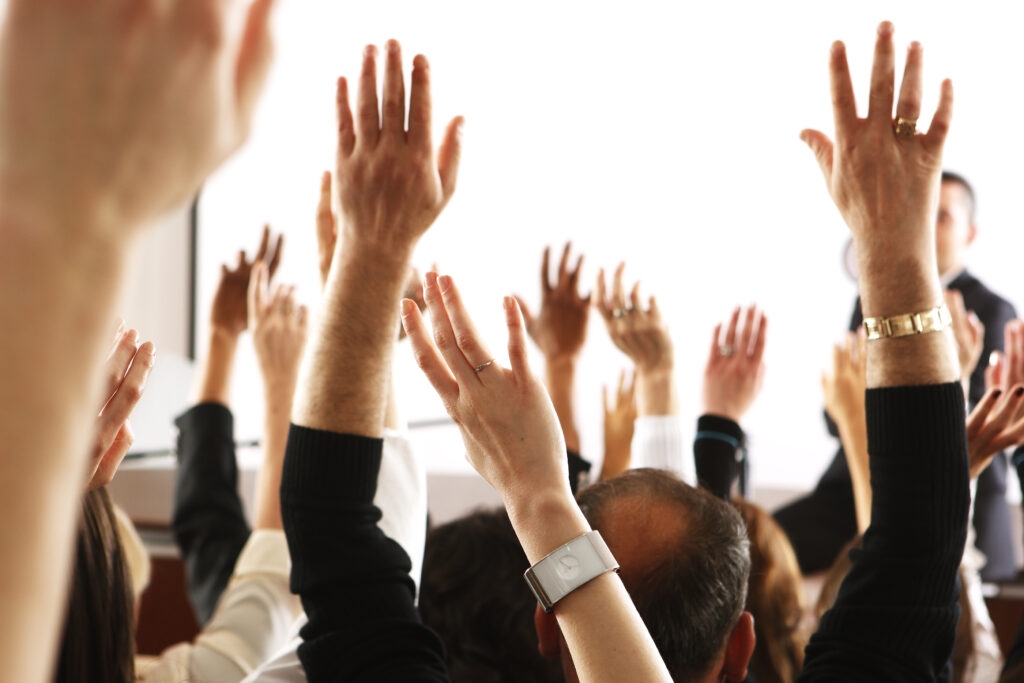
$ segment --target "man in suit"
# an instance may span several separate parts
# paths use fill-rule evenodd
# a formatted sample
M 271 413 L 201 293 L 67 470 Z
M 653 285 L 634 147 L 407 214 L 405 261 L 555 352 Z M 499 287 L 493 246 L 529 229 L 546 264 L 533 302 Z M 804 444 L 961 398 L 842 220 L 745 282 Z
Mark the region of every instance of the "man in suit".
M 967 309 L 974 311 L 985 327 L 984 344 L 981 360 L 970 378 L 969 402 L 972 407 L 984 394 L 984 370 L 991 351 L 1003 349 L 1003 332 L 1006 322 L 1017 316 L 1013 305 L 990 290 L 966 270 L 966 252 L 978 234 L 975 194 L 967 179 L 946 170 L 943 174 L 936 224 L 936 251 L 941 280 L 945 287 L 960 291 Z M 857 532 L 852 486 L 844 452 L 841 446 L 812 493 L 776 511 L 775 518 L 789 535 L 804 574 L 828 569 L 842 548 Z M 1005 501 L 1007 469 L 1007 457 L 1000 453 L 979 478 L 974 507 L 974 522 L 977 535 L 976 545 L 989 559 L 981 573 L 984 580 L 1000 580 L 1016 576 L 1016 566 L 1009 508 Z M 851 319 L 850 330 L 857 330 L 863 320 L 858 298 Z M 833 423 L 827 420 L 831 434 L 838 435 Z

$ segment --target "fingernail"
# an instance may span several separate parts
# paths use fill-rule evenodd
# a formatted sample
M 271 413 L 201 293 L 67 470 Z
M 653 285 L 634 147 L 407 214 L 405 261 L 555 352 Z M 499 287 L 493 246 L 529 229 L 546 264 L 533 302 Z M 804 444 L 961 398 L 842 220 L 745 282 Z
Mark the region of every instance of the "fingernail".
M 995 390 L 993 393 L 993 398 L 995 399 L 999 397 L 1003 393 L 1002 390 Z
M 834 41 L 831 46 L 831 51 L 830 49 L 832 55 L 837 55 L 841 54 L 844 50 L 845 46 L 841 41 Z
M 375 46 L 371 44 L 364 47 L 364 57 L 368 58 L 376 56 L 377 51 Z
M 139 334 L 137 330 L 133 329 L 126 332 L 126 339 L 130 341 L 134 344 L 137 344 L 139 339 Z
M 1019 398 L 1019 397 L 1024 396 L 1024 387 L 1018 387 L 1015 391 L 1015 396 Z
M 443 275 L 438 278 L 438 284 L 442 292 L 445 293 L 451 289 L 452 283 L 452 278 L 447 275 Z
M 437 274 L 431 271 L 426 273 L 424 277 L 424 288 L 431 288 L 436 287 L 437 281 Z

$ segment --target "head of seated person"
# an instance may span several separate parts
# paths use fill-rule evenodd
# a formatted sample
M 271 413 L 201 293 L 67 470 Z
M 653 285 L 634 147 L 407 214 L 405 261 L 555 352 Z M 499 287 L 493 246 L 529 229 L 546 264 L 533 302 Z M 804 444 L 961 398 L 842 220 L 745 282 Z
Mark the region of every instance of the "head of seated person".
M 763 508 L 741 498 L 735 498 L 732 503 L 742 517 L 750 543 L 751 566 L 746 605 L 754 620 L 757 645 L 750 663 L 751 672 L 758 683 L 794 681 L 802 668 L 804 652 L 809 636 L 803 625 L 805 610 L 803 579 L 792 545 L 780 526 Z
M 522 577 L 529 565 L 504 508 L 492 510 L 480 510 L 430 530 L 425 543 L 419 604 L 424 623 L 438 633 L 445 645 L 449 671 L 453 682 L 508 683 L 519 681 L 553 682 L 562 680 L 558 663 L 544 659 L 538 652 L 532 617 L 536 601 Z
M 74 571 L 68 608 L 54 681 L 108 681 L 112 683 L 130 683 L 135 680 L 134 661 L 134 602 L 132 582 L 118 531 L 114 508 L 106 488 L 99 488 L 85 493 L 78 529 Z
M 589 487 L 578 495 L 579 505 L 593 528 L 599 530 L 619 563 L 621 578 L 675 681 L 693 681 L 744 680 L 755 642 L 752 616 L 744 610 L 750 566 L 749 544 L 742 519 L 733 507 L 705 491 L 689 486 L 667 470 L 636 469 Z M 560 658 L 566 681 L 578 681 L 571 658 L 553 615 L 536 608 L 535 615 L 540 651 L 547 656 Z

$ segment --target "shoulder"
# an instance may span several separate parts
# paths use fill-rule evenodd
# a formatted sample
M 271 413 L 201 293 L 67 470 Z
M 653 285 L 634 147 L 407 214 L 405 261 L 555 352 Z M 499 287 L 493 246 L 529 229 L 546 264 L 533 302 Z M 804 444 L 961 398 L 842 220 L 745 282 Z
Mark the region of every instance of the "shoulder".
M 1013 304 L 989 288 L 975 276 L 966 271 L 951 283 L 951 287 L 959 290 L 963 295 L 966 307 L 975 312 L 986 326 L 993 322 L 1002 323 L 1017 316 Z

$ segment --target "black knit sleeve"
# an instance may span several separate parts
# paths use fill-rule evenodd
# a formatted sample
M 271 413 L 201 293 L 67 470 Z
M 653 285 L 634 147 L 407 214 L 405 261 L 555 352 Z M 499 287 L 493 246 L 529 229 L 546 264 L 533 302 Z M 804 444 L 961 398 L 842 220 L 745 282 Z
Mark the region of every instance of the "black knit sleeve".
M 178 466 L 176 474 L 172 529 L 184 563 L 189 597 L 200 623 L 205 624 L 211 616 L 233 573 L 236 561 L 251 534 L 238 492 L 238 477 L 233 435 L 233 415 L 227 407 L 218 403 L 209 402 L 196 405 L 176 419 Z
M 698 483 L 716 496 L 726 500 L 730 500 L 732 487 L 740 472 L 745 441 L 744 432 L 737 423 L 728 418 L 712 415 L 704 415 L 698 418 L 696 435 L 693 445 L 696 471 Z
M 292 561 L 290 589 L 300 597 L 309 622 L 300 632 L 304 641 L 297 651 L 309 681 L 358 681 L 389 682 L 448 681 L 443 644 L 432 630 L 422 624 L 414 603 L 415 587 L 410 575 L 411 561 L 401 546 L 378 529 L 381 511 L 373 504 L 384 440 L 291 426 L 288 440 L 281 484 L 282 519 Z
M 863 549 L 852 553 L 853 566 L 840 588 L 834 607 L 825 614 L 807 648 L 805 666 L 799 680 L 898 681 L 937 680 L 951 655 L 959 615 L 957 571 L 965 545 L 969 498 L 963 391 L 957 382 L 941 385 L 871 389 L 866 394 L 868 445 L 873 493 L 871 525 L 864 535 Z

